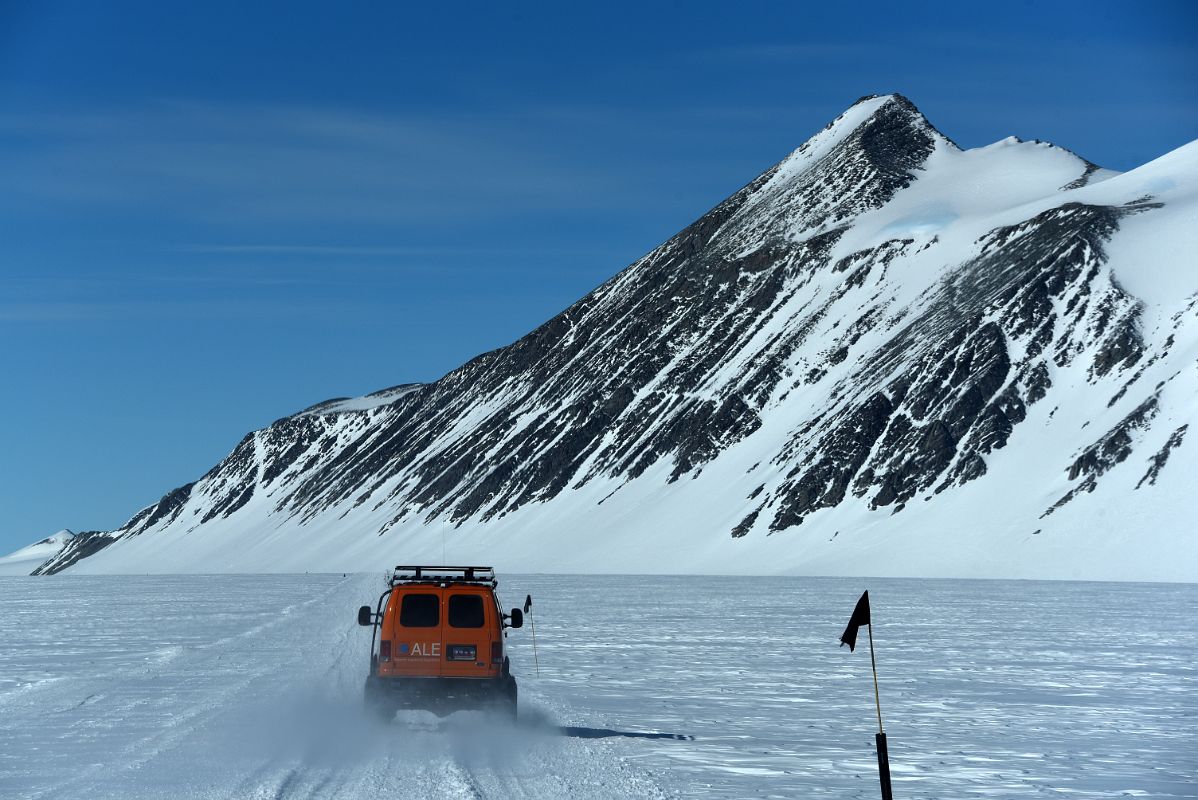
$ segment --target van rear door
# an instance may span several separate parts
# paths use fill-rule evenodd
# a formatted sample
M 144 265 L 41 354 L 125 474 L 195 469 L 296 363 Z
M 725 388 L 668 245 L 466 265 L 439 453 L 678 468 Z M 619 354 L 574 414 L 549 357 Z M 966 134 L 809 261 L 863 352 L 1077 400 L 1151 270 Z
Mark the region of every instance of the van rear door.
M 439 667 L 442 656 L 442 634 L 444 615 L 444 590 L 433 586 L 404 587 L 398 600 L 394 621 L 392 652 L 392 675 L 415 677 L 435 677 L 439 675 Z
M 499 631 L 499 621 L 496 617 L 495 605 L 486 591 L 477 588 L 452 585 L 444 591 L 445 601 L 444 622 L 442 631 L 444 651 L 441 674 L 446 677 L 492 677 L 491 655 L 494 632 Z

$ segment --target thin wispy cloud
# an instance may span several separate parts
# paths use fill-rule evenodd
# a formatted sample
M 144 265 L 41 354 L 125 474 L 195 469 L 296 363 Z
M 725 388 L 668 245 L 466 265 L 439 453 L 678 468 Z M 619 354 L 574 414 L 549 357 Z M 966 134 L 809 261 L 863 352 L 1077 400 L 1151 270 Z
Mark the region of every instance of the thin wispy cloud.
M 778 63 L 805 60 L 825 61 L 830 62 L 852 57 L 868 55 L 877 51 L 877 44 L 868 42 L 859 41 L 853 42 L 761 43 L 733 45 L 706 49 L 696 53 L 696 58 L 712 61 L 743 62 L 768 62 Z
M 466 248 L 423 246 L 368 246 L 346 245 L 270 244 L 233 244 L 231 245 L 184 245 L 177 248 L 183 252 L 223 255 L 323 255 L 371 257 L 378 256 L 396 256 L 456 254 L 481 252 L 478 248 Z
M 162 299 L 34 302 L 0 303 L 0 323 L 92 322 L 115 321 L 133 322 L 195 320 L 201 321 L 242 319 L 343 320 L 348 313 L 360 313 L 369 307 L 377 313 L 384 307 L 383 302 L 321 300 L 300 302 L 273 300 L 269 302 L 219 299 L 209 300 L 187 300 L 175 298 L 166 300 Z
M 516 215 L 629 206 L 645 195 L 636 186 L 664 173 L 647 152 L 639 169 L 617 174 L 605 163 L 567 155 L 569 143 L 591 132 L 587 120 L 549 119 L 538 109 L 504 115 L 462 114 L 433 118 L 326 108 L 252 107 L 162 103 L 150 107 L 104 112 L 0 115 L 0 167 L 7 202 L 141 208 L 197 219 L 327 222 L 345 220 L 468 224 L 471 219 L 502 219 Z
M 219 255 L 312 256 L 338 256 L 368 258 L 383 257 L 438 256 L 551 255 L 578 254 L 579 248 L 547 247 L 505 247 L 434 245 L 399 245 L 377 246 L 342 244 L 333 245 L 307 244 L 263 243 L 259 244 L 199 244 L 181 245 L 176 249 L 180 252 Z

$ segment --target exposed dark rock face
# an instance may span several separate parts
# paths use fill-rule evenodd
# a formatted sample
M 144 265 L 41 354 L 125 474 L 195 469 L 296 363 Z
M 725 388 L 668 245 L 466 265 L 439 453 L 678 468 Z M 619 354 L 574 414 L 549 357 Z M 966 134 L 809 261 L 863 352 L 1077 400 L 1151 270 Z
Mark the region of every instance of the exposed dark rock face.
M 1125 216 L 1157 207 L 1146 201 L 1115 207 L 1066 202 L 986 232 L 947 261 L 934 262 L 941 238 L 898 229 L 863 238 L 855 226 L 917 180 L 933 155 L 958 152 L 904 97 L 865 98 L 819 135 L 630 267 L 517 342 L 476 358 L 432 384 L 395 386 L 364 400 L 329 400 L 246 436 L 228 457 L 196 482 L 169 493 L 111 534 L 80 535 L 45 571 L 54 572 L 118 539 L 169 528 L 202 529 L 255 512 L 301 527 L 319 517 L 378 511 L 367 535 L 384 534 L 403 522 L 483 523 L 605 480 L 616 484 L 604 501 L 633 479 L 686 482 L 746 440 L 769 436 L 771 441 L 752 468 L 751 510 L 737 524 L 721 523 L 721 536 L 787 531 L 815 513 L 850 501 L 892 513 L 988 474 L 987 458 L 1005 446 L 1064 369 L 1119 390 L 1113 405 L 1153 362 L 1140 331 L 1141 305 L 1113 280 L 1104 247 Z M 1092 481 L 1130 453 L 1130 431 L 1154 413 L 1146 404 L 1076 457 L 1070 478 Z M 901 290 L 917 264 L 935 263 L 935 277 L 906 297 Z M 1079 160 L 1081 186 L 1097 169 Z M 814 404 L 794 420 L 777 410 L 803 407 Z M 1149 484 L 1168 458 L 1168 447 L 1158 457 Z
M 1096 488 L 1098 479 L 1113 467 L 1125 461 L 1132 453 L 1133 433 L 1146 427 L 1157 413 L 1159 406 L 1158 395 L 1154 394 L 1138 406 L 1109 431 L 1079 454 L 1067 470 L 1070 482 L 1081 478 L 1081 482 L 1043 513 L 1042 518 L 1053 513 L 1083 492 L 1092 492 Z M 1167 459 L 1167 450 L 1161 464 Z
M 117 539 L 117 534 L 99 531 L 84 531 L 73 537 L 59 553 L 36 569 L 31 575 L 53 575 L 98 552 L 113 543 Z
M 194 482 L 178 488 L 168 493 L 156 503 L 142 510 L 123 527 L 130 535 L 134 535 L 160 523 L 168 523 L 176 519 L 189 498 L 193 487 Z
M 1170 454 L 1173 450 L 1180 446 L 1188 429 L 1188 425 L 1182 425 L 1173 432 L 1163 447 L 1149 459 L 1149 467 L 1144 476 L 1140 479 L 1135 488 L 1138 489 L 1146 483 L 1150 485 L 1155 484 L 1157 478 L 1167 462 Z
M 839 394 L 848 400 L 812 430 L 801 430 L 778 458 L 780 464 L 792 462 L 797 453 L 807 452 L 771 500 L 778 507 L 770 530 L 779 531 L 800 523 L 809 512 L 839 504 L 851 482 L 853 494 L 868 497 L 874 507 L 905 503 L 917 495 L 973 480 L 986 473 L 985 455 L 1005 446 L 1015 426 L 1025 419 L 1027 406 L 1042 399 L 1051 383 L 1049 365 L 1066 366 L 1093 341 L 1099 341 L 1099 356 L 1089 370 L 1095 377 L 1136 364 L 1142 350 L 1135 323 L 1138 304 L 1112 282 L 1095 282 L 1104 257 L 1103 243 L 1116 230 L 1119 217 L 1147 207 L 1109 208 L 1069 204 L 1049 211 L 1016 226 L 995 230 L 980 242 L 981 256 L 959 268 L 910 322 L 844 381 Z M 1010 344 L 1018 344 L 1023 358 L 1012 363 Z M 883 392 L 863 395 L 862 388 L 883 385 Z

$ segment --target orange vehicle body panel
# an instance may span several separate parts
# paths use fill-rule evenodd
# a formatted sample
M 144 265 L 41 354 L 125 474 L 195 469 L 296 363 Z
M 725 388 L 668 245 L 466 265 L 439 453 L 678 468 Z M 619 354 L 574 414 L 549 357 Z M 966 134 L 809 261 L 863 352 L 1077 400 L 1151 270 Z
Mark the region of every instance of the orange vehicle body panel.
M 380 630 L 380 656 L 377 674 L 381 677 L 433 678 L 437 677 L 495 679 L 501 674 L 503 657 L 503 624 L 494 594 L 489 587 L 451 584 L 446 587 L 427 584 L 411 584 L 394 588 L 385 609 Z M 389 659 L 380 657 L 389 650 Z

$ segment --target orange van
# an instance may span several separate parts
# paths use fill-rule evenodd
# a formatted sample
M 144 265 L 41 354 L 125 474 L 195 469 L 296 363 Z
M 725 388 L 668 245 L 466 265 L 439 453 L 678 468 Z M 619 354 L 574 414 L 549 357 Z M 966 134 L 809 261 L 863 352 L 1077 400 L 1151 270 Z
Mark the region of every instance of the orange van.
M 511 674 L 505 643 L 508 628 L 523 627 L 523 613 L 518 607 L 504 614 L 495 591 L 498 584 L 492 567 L 397 566 L 389 580 L 390 587 L 379 598 L 373 610 L 367 605 L 359 609 L 358 624 L 373 627 L 369 673 L 365 685 L 365 704 L 384 718 L 390 719 L 399 708 L 423 708 L 442 716 L 462 708 L 496 708 L 515 719 L 517 708 L 517 682 Z

